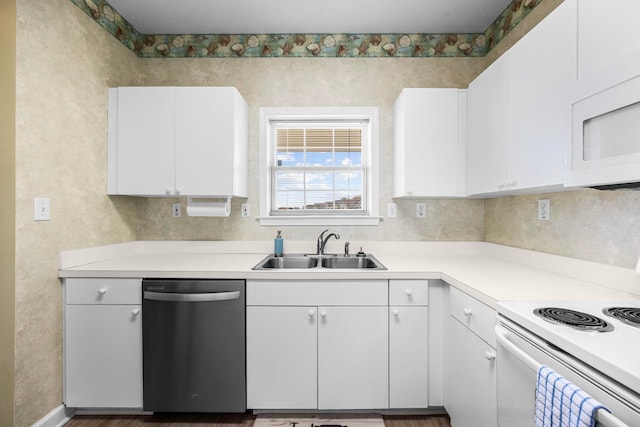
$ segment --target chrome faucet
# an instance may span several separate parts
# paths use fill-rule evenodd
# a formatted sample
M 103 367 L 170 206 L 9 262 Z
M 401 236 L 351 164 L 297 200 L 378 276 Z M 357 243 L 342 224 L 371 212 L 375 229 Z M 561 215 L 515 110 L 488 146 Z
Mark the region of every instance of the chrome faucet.
M 330 230 L 326 230 L 322 231 L 317 240 L 317 251 L 316 255 L 322 256 L 324 253 L 325 247 L 327 242 L 332 236 L 336 238 L 336 240 L 340 240 L 340 235 L 335 233 L 331 233 L 325 237 L 324 236 L 325 233 Z

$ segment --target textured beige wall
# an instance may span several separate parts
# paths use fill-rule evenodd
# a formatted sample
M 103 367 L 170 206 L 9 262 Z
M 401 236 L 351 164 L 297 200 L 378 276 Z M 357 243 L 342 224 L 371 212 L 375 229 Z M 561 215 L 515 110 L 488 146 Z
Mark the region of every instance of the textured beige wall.
M 603 191 L 582 189 L 568 192 L 502 198 L 486 200 L 485 209 L 486 241 L 517 247 L 630 268 L 635 268 L 640 252 L 640 191 Z M 538 199 L 549 199 L 551 203 L 551 219 L 546 221 L 537 219 L 537 203 Z
M 16 0 L 0 0 L 0 92 L 2 96 L 0 100 L 0 181 L 3 185 L 3 190 L 0 194 L 0 385 L 0 426 L 13 426 L 14 404 L 14 372 L 15 326 L 15 218 L 15 99 L 16 9 Z
M 185 215 L 178 220 L 171 216 L 171 206 L 176 200 L 147 199 L 141 202 L 141 239 L 202 239 L 206 240 L 269 239 L 275 235 L 275 228 L 262 227 L 254 221 L 259 211 L 259 157 L 258 112 L 260 107 L 291 106 L 378 106 L 380 110 L 380 200 L 381 214 L 386 216 L 386 203 L 391 202 L 392 172 L 392 105 L 402 89 L 406 87 L 467 87 L 471 75 L 479 73 L 479 60 L 466 58 L 406 59 L 364 59 L 276 58 L 272 59 L 166 59 L 141 61 L 145 85 L 205 85 L 236 86 L 249 104 L 249 142 L 250 184 L 248 202 L 251 206 L 252 219 L 240 218 L 240 201 L 234 201 L 231 218 L 190 218 Z M 427 219 L 415 219 L 415 200 L 398 200 L 398 218 L 386 220 L 376 227 L 330 227 L 343 235 L 343 239 L 402 240 L 482 240 L 484 236 L 483 213 L 483 202 L 478 200 L 429 200 Z M 314 239 L 322 227 L 280 227 L 285 238 Z
M 236 85 L 250 104 L 250 154 L 251 180 L 249 200 L 254 217 L 258 210 L 258 150 L 257 119 L 259 106 L 344 105 L 375 105 L 380 107 L 381 210 L 383 214 L 391 193 L 391 105 L 403 87 L 464 87 L 492 58 L 386 59 L 167 59 L 139 61 L 68 0 L 18 1 L 16 180 L 16 199 L 4 193 L 10 210 L 16 209 L 15 289 L 16 309 L 15 426 L 29 426 L 62 402 L 61 289 L 56 270 L 57 253 L 61 250 L 138 239 L 260 239 L 273 237 L 274 230 L 239 217 L 239 202 L 235 202 L 231 219 L 188 218 L 172 219 L 170 205 L 176 200 L 144 199 L 105 196 L 107 105 L 107 87 L 135 84 L 198 85 Z M 552 220 L 541 224 L 535 218 L 536 195 L 490 200 L 427 200 L 428 216 L 423 220 L 414 219 L 414 200 L 398 200 L 399 216 L 376 227 L 335 228 L 348 239 L 435 240 L 483 240 L 489 241 L 630 267 L 638 253 L 639 193 L 598 193 L 587 190 L 539 196 L 552 199 Z M 52 217 L 50 222 L 32 222 L 33 197 L 51 197 Z M 319 227 L 283 228 L 286 238 L 304 239 L 316 237 Z M 11 286 L 1 289 L 0 310 L 12 309 Z M 0 343 L 4 352 L 13 332 L 0 328 Z M 530 15 L 534 21 L 539 8 L 549 8 L 560 1 L 547 0 Z M 11 172 L 1 168 L 0 175 L 5 183 L 11 181 Z M 5 210 L 1 210 L 0 227 L 6 227 Z M 0 405 L 12 397 L 1 394 Z
M 139 60 L 68 0 L 37 1 L 25 0 L 17 2 L 17 27 L 16 196 L 16 318 L 15 417 L 17 426 L 29 426 L 62 403 L 62 301 L 61 284 L 57 277 L 57 257 L 60 250 L 136 239 L 138 211 L 136 199 L 110 199 L 106 194 L 106 168 L 107 90 L 109 86 L 133 84 L 137 78 L 136 66 Z M 51 201 L 51 221 L 33 222 L 33 197 L 48 197 Z

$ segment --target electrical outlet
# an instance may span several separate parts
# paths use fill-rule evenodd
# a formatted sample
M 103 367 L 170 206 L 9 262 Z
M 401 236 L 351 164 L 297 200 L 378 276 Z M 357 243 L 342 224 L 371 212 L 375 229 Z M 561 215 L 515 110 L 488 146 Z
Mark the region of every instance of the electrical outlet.
M 172 209 L 173 216 L 174 218 L 178 218 L 181 217 L 181 204 L 179 203 L 174 203 Z
M 34 198 L 34 221 L 50 221 L 50 198 Z
M 426 216 L 426 203 L 416 203 L 416 217 L 419 218 L 425 218 Z
M 243 203 L 241 206 L 241 216 L 245 218 L 249 217 L 250 215 L 250 205 L 247 203 Z
M 387 217 L 390 218 L 396 218 L 397 216 L 397 205 L 394 203 L 388 203 L 387 206 Z
M 542 199 L 538 200 L 538 219 L 541 220 L 549 220 L 550 218 L 550 200 L 548 199 Z

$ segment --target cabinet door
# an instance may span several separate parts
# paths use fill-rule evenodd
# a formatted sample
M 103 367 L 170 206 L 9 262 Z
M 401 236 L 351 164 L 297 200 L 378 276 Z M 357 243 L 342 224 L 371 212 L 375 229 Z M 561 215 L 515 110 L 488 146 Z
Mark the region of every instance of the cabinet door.
M 249 306 L 247 312 L 247 406 L 252 409 L 317 409 L 317 324 L 315 307 L 263 307 Z
M 117 90 L 117 113 L 116 194 L 160 196 L 174 193 L 175 186 L 175 88 L 167 87 L 122 87 Z
M 390 312 L 389 319 L 389 372 L 390 408 L 428 408 L 428 308 L 417 306 L 394 306 L 389 308 Z
M 435 88 L 405 88 L 394 105 L 393 118 L 394 180 L 393 197 L 450 197 L 464 195 L 460 181 L 460 171 L 464 169 L 464 153 L 460 134 L 459 101 L 466 102 L 463 91 L 457 89 Z
M 142 336 L 140 306 L 128 305 L 66 305 L 65 312 L 65 404 L 70 407 L 129 408 L 142 408 Z
M 629 41 L 640 39 L 640 28 L 637 21 L 640 14 L 640 3 L 636 0 L 579 0 L 578 12 L 579 16 L 578 37 L 578 70 L 580 80 L 597 74 L 609 81 L 602 82 L 608 84 L 615 83 L 616 78 L 628 78 L 640 72 L 640 66 L 637 59 L 640 52 L 637 44 Z M 599 75 L 605 70 L 610 72 Z M 611 76 L 615 80 L 608 80 Z
M 506 183 L 507 141 L 506 131 L 507 127 L 507 51 L 471 83 L 467 92 L 467 118 L 468 122 L 467 131 L 467 193 L 471 195 L 500 191 Z
M 378 307 L 322 307 L 318 308 L 320 315 L 318 330 L 318 409 L 383 409 L 388 407 L 388 306 Z
M 450 416 L 452 426 L 461 427 L 495 427 L 497 423 L 497 403 L 495 361 L 495 350 L 467 328 L 450 316 L 447 338 L 447 356 L 445 360 L 445 407 Z
M 562 4 L 534 28 L 509 51 L 508 72 L 508 181 L 514 183 L 516 189 L 521 189 L 550 186 L 563 186 L 564 159 L 571 136 L 571 106 L 569 93 L 576 80 L 576 17 L 575 2 L 569 0 Z
M 193 196 L 221 196 L 232 195 L 234 168 L 234 88 L 198 87 L 181 87 L 176 89 L 176 186 L 182 194 Z

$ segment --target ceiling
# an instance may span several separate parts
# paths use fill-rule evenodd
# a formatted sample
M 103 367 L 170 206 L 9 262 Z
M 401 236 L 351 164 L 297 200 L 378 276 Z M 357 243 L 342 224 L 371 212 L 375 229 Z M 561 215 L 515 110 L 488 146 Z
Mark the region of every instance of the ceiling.
M 309 34 L 368 34 L 383 33 L 410 34 L 483 33 L 513 0 L 395 0 L 391 1 L 369 0 L 250 0 L 108 0 L 109 4 L 141 34 Z

